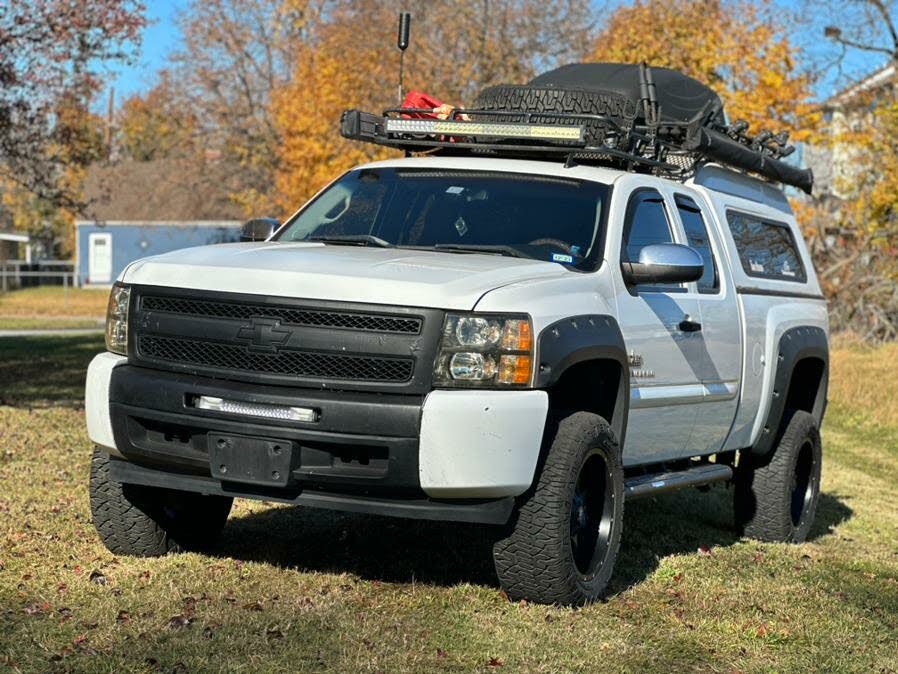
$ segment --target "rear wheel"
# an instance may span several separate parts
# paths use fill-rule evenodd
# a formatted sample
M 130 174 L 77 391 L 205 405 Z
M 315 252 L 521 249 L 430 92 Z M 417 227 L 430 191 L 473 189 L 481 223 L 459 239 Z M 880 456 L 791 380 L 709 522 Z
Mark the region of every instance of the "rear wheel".
M 149 557 L 185 550 L 206 548 L 214 543 L 224 526 L 234 499 L 138 485 L 122 484 L 111 479 L 109 472 L 110 457 L 105 451 L 95 447 L 92 459 L 90 479 L 90 501 L 93 524 L 105 546 L 113 553 Z
M 734 501 L 737 525 L 745 535 L 763 541 L 788 542 L 802 542 L 807 538 L 815 516 L 819 495 L 821 474 L 822 450 L 819 433 L 812 415 L 803 411 L 795 411 L 789 419 L 782 437 L 773 451 L 766 457 L 742 456 L 736 471 Z
M 599 416 L 585 412 L 577 412 L 560 420 L 551 438 L 547 454 L 535 486 L 522 497 L 504 536 L 494 545 L 493 556 L 500 583 L 510 598 L 546 603 L 580 605 L 601 598 L 610 580 L 620 543 L 623 513 L 623 472 L 618 445 L 608 424 Z

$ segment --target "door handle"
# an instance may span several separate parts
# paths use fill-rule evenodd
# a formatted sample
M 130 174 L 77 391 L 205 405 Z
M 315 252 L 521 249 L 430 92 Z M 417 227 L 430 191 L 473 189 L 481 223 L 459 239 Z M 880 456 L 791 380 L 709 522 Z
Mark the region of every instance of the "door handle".
M 702 325 L 700 322 L 692 321 L 687 317 L 681 321 L 678 325 L 679 329 L 684 332 L 698 332 L 702 330 Z

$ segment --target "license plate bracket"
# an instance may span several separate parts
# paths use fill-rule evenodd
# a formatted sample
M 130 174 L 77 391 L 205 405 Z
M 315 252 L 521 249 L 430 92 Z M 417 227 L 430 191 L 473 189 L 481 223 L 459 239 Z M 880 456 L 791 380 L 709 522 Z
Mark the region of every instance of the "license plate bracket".
M 286 486 L 290 478 L 293 455 L 293 443 L 288 440 L 252 437 L 214 433 L 208 433 L 208 451 L 211 473 L 213 477 L 223 481 L 269 486 Z

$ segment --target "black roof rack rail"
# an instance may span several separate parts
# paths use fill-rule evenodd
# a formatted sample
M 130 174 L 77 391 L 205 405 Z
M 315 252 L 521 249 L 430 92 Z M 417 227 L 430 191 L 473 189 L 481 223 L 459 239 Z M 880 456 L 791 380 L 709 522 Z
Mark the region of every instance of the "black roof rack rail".
M 794 150 L 785 144 L 788 135 L 763 132 L 754 137 L 747 136 L 747 124 L 740 121 L 728 126 L 712 121 L 714 110 L 703 110 L 688 122 L 660 121 L 657 114 L 649 114 L 650 122 L 641 125 L 630 119 L 618 119 L 603 115 L 515 110 L 454 109 L 448 119 L 434 119 L 430 109 L 389 108 L 379 115 L 357 110 L 345 110 L 341 118 L 341 135 L 346 138 L 403 150 L 407 153 L 426 152 L 546 159 L 563 159 L 566 164 L 589 163 L 619 167 L 629 171 L 641 171 L 681 180 L 689 178 L 702 163 L 713 161 L 811 192 L 814 177 L 809 169 L 803 169 L 780 161 Z M 655 100 L 646 105 L 657 105 Z

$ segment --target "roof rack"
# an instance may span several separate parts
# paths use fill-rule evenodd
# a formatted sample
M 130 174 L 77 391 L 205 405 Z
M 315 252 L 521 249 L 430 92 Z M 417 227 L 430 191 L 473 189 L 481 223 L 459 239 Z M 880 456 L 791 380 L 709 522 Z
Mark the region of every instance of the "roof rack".
M 588 114 L 516 110 L 453 109 L 446 119 L 434 118 L 433 109 L 389 108 L 379 115 L 358 110 L 345 110 L 341 118 L 341 135 L 346 138 L 403 150 L 408 154 L 420 152 L 563 160 L 567 166 L 588 163 L 618 167 L 629 171 L 650 173 L 685 181 L 704 163 L 716 162 L 727 167 L 755 173 L 767 179 L 796 187 L 810 194 L 813 184 L 813 172 L 781 161 L 795 150 L 787 144 L 788 134 L 764 131 L 754 136 L 747 135 L 747 122 L 722 123 L 720 111 L 708 104 L 689 121 L 673 121 L 661 117 L 651 81 L 651 71 L 643 65 L 639 74 L 649 85 L 642 88 L 645 113 L 641 119 Z

